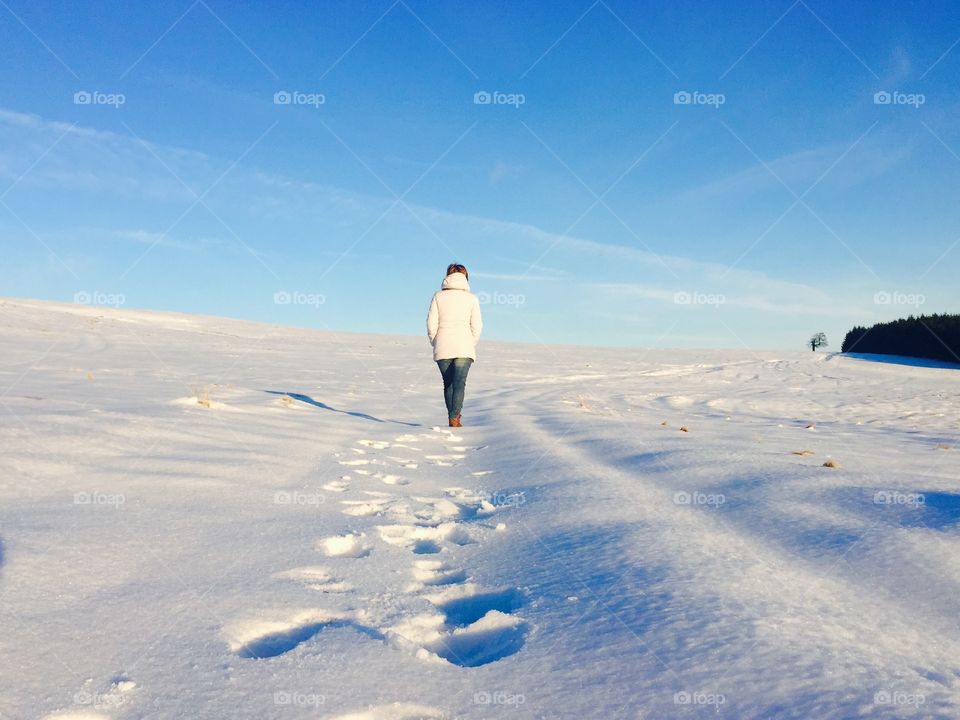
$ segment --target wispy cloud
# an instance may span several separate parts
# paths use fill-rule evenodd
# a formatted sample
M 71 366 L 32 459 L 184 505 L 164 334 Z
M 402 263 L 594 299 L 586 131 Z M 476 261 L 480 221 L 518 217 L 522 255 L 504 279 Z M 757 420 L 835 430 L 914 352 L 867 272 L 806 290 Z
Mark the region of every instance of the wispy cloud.
M 335 257 L 367 231 L 375 241 L 357 245 L 356 253 L 381 253 L 406 238 L 441 236 L 466 258 L 482 247 L 487 266 L 474 268 L 476 277 L 492 282 L 540 284 L 524 294 L 552 293 L 568 299 L 576 292 L 610 301 L 597 307 L 583 307 L 583 313 L 609 312 L 618 299 L 630 298 L 658 304 L 672 303 L 678 291 L 723 293 L 726 306 L 744 312 L 822 317 L 850 317 L 852 305 L 807 284 L 690 257 L 667 255 L 590 238 L 556 234 L 537 226 L 413 204 L 389 213 L 391 199 L 286 177 L 243 164 L 233 171 L 209 198 L 225 221 L 240 228 L 248 245 L 264 255 L 302 267 L 308 252 L 312 258 Z M 233 247 L 232 239 L 217 240 L 224 228 L 200 209 L 195 223 L 172 233 L 157 218 L 171 216 L 168 204 L 177 199 L 176 209 L 193 200 L 187 186 L 199 192 L 230 164 L 225 160 L 182 148 L 152 145 L 148 150 L 138 138 L 79 127 L 30 173 L 29 183 L 84 194 L 94 188 L 102 198 L 101 216 L 109 220 L 115 205 L 108 196 L 134 197 L 137 204 L 125 217 L 144 215 L 138 227 L 105 227 L 100 230 L 111 240 L 149 246 L 154 243 L 185 252 Z M 20 144 L 4 142 L 0 151 L 4 172 L 30 163 L 34 153 L 65 125 L 18 113 L 0 112 L 0 140 L 18 139 Z M 793 154 L 773 161 L 774 170 L 795 182 L 802 177 L 816 177 L 842 150 L 833 146 Z M 697 190 L 701 193 L 746 192 L 768 183 L 769 171 L 754 167 Z M 522 272 L 549 247 L 552 267 L 536 265 Z M 666 263 L 681 280 L 663 271 Z
M 838 164 L 831 170 L 831 166 L 849 150 L 853 141 L 833 143 L 801 150 L 777 157 L 763 163 L 755 162 L 736 172 L 688 189 L 678 194 L 678 199 L 688 202 L 728 198 L 733 195 L 748 196 L 771 190 L 784 190 L 783 183 L 800 195 L 830 169 L 820 186 L 835 190 L 854 186 L 870 178 L 884 174 L 911 155 L 911 145 L 882 134 L 865 139 Z
M 813 287 L 761 278 L 760 282 L 766 286 L 764 293 L 742 292 L 740 284 L 706 285 L 685 284 L 672 287 L 660 287 L 649 285 L 625 283 L 592 283 L 587 286 L 613 298 L 643 298 L 676 306 L 678 294 L 700 293 L 721 296 L 723 306 L 778 314 L 805 315 L 832 318 L 850 318 L 851 310 L 850 305 L 838 306 L 836 297 L 831 297 Z
M 165 247 L 195 251 L 205 247 L 223 245 L 223 241 L 216 238 L 202 237 L 193 242 L 189 242 L 172 237 L 166 236 L 160 232 L 140 229 L 132 230 L 110 230 L 102 231 L 104 235 L 112 239 L 144 245 L 159 245 Z

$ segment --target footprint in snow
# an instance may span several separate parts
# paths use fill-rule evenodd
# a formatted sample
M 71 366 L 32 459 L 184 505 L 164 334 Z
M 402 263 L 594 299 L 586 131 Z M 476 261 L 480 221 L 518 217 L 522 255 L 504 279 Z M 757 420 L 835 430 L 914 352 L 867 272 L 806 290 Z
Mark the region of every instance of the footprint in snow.
M 325 553 L 329 557 L 362 558 L 370 554 L 371 549 L 364 542 L 364 533 L 333 536 L 323 539 L 318 542 L 318 549 Z
M 433 426 L 432 430 L 434 434 L 426 433 L 421 436 L 424 438 L 434 440 L 440 439 L 449 442 L 459 442 L 462 440 L 462 436 L 457 435 L 446 427 L 438 426 Z M 443 436 L 438 438 L 438 435 Z
M 243 658 L 260 659 L 275 657 L 289 652 L 314 637 L 324 629 L 330 627 L 350 627 L 371 638 L 382 640 L 383 634 L 359 621 L 357 614 L 310 608 L 299 610 L 281 610 L 264 614 L 277 619 L 265 619 L 261 617 L 235 623 L 224 630 L 223 634 L 232 652 Z
M 464 667 L 477 667 L 491 663 L 517 653 L 523 647 L 528 625 L 522 620 L 511 615 L 494 610 L 486 614 L 483 618 L 468 626 L 457 629 L 424 648 L 452 664 Z
M 300 582 L 311 589 L 327 593 L 337 593 L 346 592 L 352 589 L 351 585 L 332 576 L 328 568 L 321 566 L 304 566 L 277 573 L 275 577 L 294 580 Z
M 410 644 L 419 649 L 418 656 L 434 657 L 462 667 L 478 667 L 502 659 L 519 651 L 523 647 L 529 624 L 511 614 L 523 603 L 523 596 L 517 588 L 485 589 L 473 583 L 448 583 L 424 597 L 438 610 L 440 614 L 422 614 L 404 621 L 387 631 L 391 635 L 401 639 L 402 644 Z M 416 567 L 425 574 L 431 571 L 443 573 L 442 565 Z
M 406 485 L 410 483 L 410 481 L 397 475 L 381 473 L 376 473 L 374 477 L 381 480 L 384 484 L 391 485 Z
M 465 545 L 473 542 L 472 536 L 458 523 L 443 523 L 434 527 L 415 525 L 386 525 L 377 527 L 381 539 L 388 544 L 409 548 L 416 554 L 430 554 L 440 552 L 442 548 L 441 542 L 448 542 L 458 545 Z
M 359 517 L 383 515 L 391 501 L 391 498 L 371 498 L 364 500 L 346 500 L 340 502 L 345 506 L 341 512 L 346 515 Z
M 59 711 L 46 716 L 43 720 L 109 720 L 110 716 L 99 711 L 107 709 L 116 709 L 128 701 L 130 695 L 138 685 L 123 673 L 113 678 L 109 687 L 103 691 L 96 691 L 90 687 L 91 681 L 87 681 L 82 689 L 74 695 L 74 702 L 85 707 Z
M 419 560 L 414 562 L 412 569 L 412 574 L 416 582 L 407 589 L 410 593 L 429 587 L 444 586 L 465 582 L 467 578 L 465 571 L 457 568 L 453 568 L 443 561 L 435 560 Z
M 321 489 L 331 492 L 345 492 L 350 486 L 349 482 L 350 476 L 345 475 L 338 480 L 331 481 L 323 485 Z
M 437 662 L 445 662 L 462 667 L 479 667 L 513 655 L 522 648 L 529 627 L 526 622 L 512 615 L 496 610 L 490 610 L 483 617 L 468 625 L 460 627 L 451 627 L 440 614 L 425 614 L 410 618 L 387 630 L 386 634 L 399 645 L 413 650 L 419 658 Z
M 414 497 L 415 501 L 426 506 L 413 514 L 421 524 L 436 526 L 442 522 L 461 519 L 467 515 L 463 506 L 444 498 Z
M 511 587 L 494 589 L 484 588 L 474 583 L 464 583 L 442 588 L 435 592 L 425 595 L 426 599 L 444 614 L 446 623 L 452 626 L 461 627 L 473 624 L 492 610 L 509 614 L 521 607 L 523 603 L 523 594 L 516 588 Z
M 377 441 L 365 439 L 366 440 L 360 440 L 358 444 L 374 449 L 380 450 L 381 449 L 385 449 L 391 446 L 391 443 L 383 441 Z

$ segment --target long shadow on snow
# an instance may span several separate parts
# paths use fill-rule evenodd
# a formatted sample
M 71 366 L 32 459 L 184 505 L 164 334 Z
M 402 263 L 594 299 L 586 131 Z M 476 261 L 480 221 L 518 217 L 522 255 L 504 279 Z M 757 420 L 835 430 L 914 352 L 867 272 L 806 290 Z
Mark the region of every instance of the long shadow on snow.
M 960 523 L 960 494 L 935 491 L 926 492 L 921 489 L 897 492 L 884 488 L 850 487 L 825 490 L 816 499 L 816 503 L 828 509 L 851 514 L 848 527 L 834 519 L 836 512 L 823 518 L 790 512 L 790 501 L 778 502 L 763 490 L 771 486 L 769 479 L 758 477 L 744 477 L 715 485 L 703 491 L 725 494 L 725 502 L 718 507 L 690 507 L 689 511 L 703 513 L 708 518 L 714 513 L 737 532 L 744 541 L 755 538 L 810 559 L 834 557 L 845 552 L 858 543 L 878 525 L 893 528 L 924 528 L 937 531 L 949 530 Z M 860 527 L 865 520 L 867 527 Z
M 924 528 L 932 530 L 949 530 L 960 522 L 960 494 L 938 491 L 926 491 L 921 488 L 910 490 L 895 491 L 887 488 L 854 486 L 826 491 L 821 499 L 824 505 L 844 508 L 872 526 L 876 524 L 894 528 Z
M 542 534 L 518 518 L 511 526 L 524 528 L 527 540 L 510 550 L 511 564 L 496 568 L 499 581 L 528 588 L 528 592 L 537 598 L 541 612 L 560 616 L 552 626 L 565 628 L 579 619 L 589 607 L 595 615 L 606 617 L 612 627 L 625 626 L 633 633 L 640 634 L 660 621 L 673 596 L 661 587 L 667 573 L 663 566 L 653 567 L 633 561 L 626 550 L 633 543 L 629 538 L 642 527 L 637 523 L 615 523 L 608 525 L 589 525 L 560 530 L 550 534 Z M 590 646 L 595 644 L 595 638 L 589 632 L 581 639 Z M 578 597 L 578 603 L 571 602 L 570 597 Z
M 275 395 L 287 396 L 293 399 L 319 408 L 360 418 L 382 423 L 391 423 L 413 427 L 423 427 L 418 423 L 407 422 L 395 420 L 386 420 L 361 412 L 341 410 L 316 400 L 305 394 L 270 390 L 263 391 Z
M 898 355 L 891 355 L 867 353 L 844 352 L 846 353 L 832 353 L 833 356 L 845 357 L 863 361 L 938 369 L 960 369 L 960 364 L 948 361 L 937 360 L 928 358 L 915 357 Z
M 945 530 L 960 522 L 960 494 L 937 491 L 923 491 L 922 489 L 908 493 L 893 494 L 889 491 L 877 491 L 872 494 L 872 504 L 877 512 L 882 512 L 889 520 L 891 524 L 901 527 L 918 528 L 926 528 L 932 530 Z M 878 493 L 882 493 L 878 501 Z
M 705 519 L 715 517 L 727 525 L 743 541 L 771 544 L 791 553 L 797 553 L 809 559 L 833 557 L 861 541 L 868 531 L 858 527 L 859 523 L 852 523 L 846 527 L 832 519 L 821 519 L 793 512 L 790 499 L 779 496 L 775 480 L 766 475 L 743 475 L 723 478 L 720 482 L 709 484 L 699 483 L 700 499 L 711 494 L 723 496 L 723 502 L 717 506 L 692 504 L 687 510 L 696 513 L 702 513 Z M 833 491 L 824 491 L 817 500 L 826 508 L 847 507 L 848 503 L 837 503 Z

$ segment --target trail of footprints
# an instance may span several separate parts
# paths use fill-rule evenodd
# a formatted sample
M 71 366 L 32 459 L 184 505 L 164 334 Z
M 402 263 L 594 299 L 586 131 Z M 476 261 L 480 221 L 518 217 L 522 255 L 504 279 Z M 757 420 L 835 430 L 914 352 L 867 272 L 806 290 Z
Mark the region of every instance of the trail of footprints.
M 380 621 L 368 610 L 341 611 L 313 608 L 280 610 L 276 615 L 241 621 L 223 629 L 230 650 L 242 658 L 260 659 L 281 656 L 313 638 L 325 628 L 347 627 L 375 641 L 389 643 L 425 661 L 475 668 L 507 657 L 521 650 L 529 626 L 513 613 L 525 602 L 518 588 L 488 588 L 471 581 L 468 571 L 446 560 L 447 548 L 477 542 L 469 528 L 470 521 L 491 518 L 499 509 L 474 491 L 460 487 L 446 488 L 442 497 L 398 494 L 398 489 L 412 484 L 407 472 L 428 464 L 438 467 L 453 467 L 476 448 L 459 445 L 460 438 L 444 428 L 434 428 L 434 432 L 402 435 L 391 441 L 362 440 L 338 461 L 346 474 L 321 486 L 327 492 L 343 496 L 341 511 L 347 516 L 383 518 L 384 524 L 374 525 L 375 535 L 358 532 L 318 539 L 315 550 L 336 562 L 365 558 L 385 546 L 400 547 L 410 552 L 410 573 L 402 592 L 424 600 L 428 611 Z M 124 675 L 117 675 L 103 691 L 95 692 L 89 679 L 75 696 L 75 707 L 46 715 L 44 720 L 110 720 L 113 710 L 133 697 L 138 685 Z M 308 589 L 327 594 L 354 593 L 354 585 L 324 565 L 308 565 L 276 573 L 276 579 L 300 583 Z M 408 720 L 445 717 L 439 709 L 408 703 L 393 703 L 338 717 L 333 720 Z M 354 476 L 358 476 L 381 488 L 352 491 Z M 424 450 L 423 444 L 442 442 L 441 451 Z M 493 471 L 478 471 L 470 474 L 478 479 Z
M 512 655 L 522 647 L 529 625 L 513 613 L 523 604 L 523 595 L 517 588 L 488 588 L 471 581 L 466 569 L 446 561 L 450 548 L 478 542 L 469 526 L 471 521 L 489 520 L 499 509 L 474 491 L 460 487 L 446 488 L 441 497 L 397 493 L 400 487 L 411 484 L 404 471 L 418 469 L 423 463 L 447 468 L 466 458 L 466 453 L 478 449 L 459 445 L 461 438 L 445 428 L 433 428 L 433 432 L 401 435 L 392 442 L 363 440 L 338 460 L 348 473 L 322 486 L 328 492 L 342 494 L 341 511 L 348 516 L 384 519 L 368 533 L 358 532 L 318 539 L 315 550 L 345 568 L 344 560 L 363 558 L 393 545 L 410 552 L 410 574 L 402 593 L 427 609 L 417 614 L 382 612 L 375 608 L 356 611 L 332 611 L 314 608 L 279 612 L 275 619 L 245 620 L 223 630 L 232 651 L 244 658 L 271 658 L 290 651 L 328 627 L 349 627 L 373 639 L 391 644 L 425 661 L 468 667 L 480 666 Z M 325 593 L 350 593 L 355 586 L 322 565 L 295 568 L 278 574 L 277 578 L 299 582 L 307 587 Z M 353 491 L 354 475 L 361 476 L 366 487 L 378 480 L 381 489 Z M 473 472 L 475 476 L 487 475 L 489 471 Z
M 236 623 L 223 631 L 230 649 L 241 658 L 267 658 L 281 656 L 330 627 L 348 627 L 375 641 L 390 643 L 426 662 L 447 663 L 463 667 L 477 667 L 519 652 L 528 629 L 527 623 L 513 614 L 523 603 L 523 595 L 517 588 L 486 588 L 471 581 L 467 570 L 445 560 L 449 548 L 478 542 L 468 526 L 471 521 L 490 519 L 499 509 L 472 490 L 460 487 L 446 488 L 442 497 L 398 494 L 398 489 L 412 483 L 403 473 L 425 464 L 449 468 L 465 458 L 468 451 L 480 449 L 459 445 L 460 438 L 442 427 L 431 432 L 398 436 L 392 443 L 365 439 L 338 461 L 348 473 L 323 485 L 325 491 L 342 496 L 342 512 L 349 516 L 382 518 L 385 523 L 374 526 L 375 535 L 361 532 L 318 539 L 315 550 L 330 559 L 360 559 L 391 545 L 410 551 L 410 573 L 400 593 L 423 600 L 429 611 L 376 621 L 375 612 L 330 610 L 315 608 L 289 610 Z M 85 685 L 76 696 L 76 706 L 47 716 L 45 720 L 109 720 L 118 706 L 132 698 L 137 684 L 120 674 L 101 693 Z M 353 593 L 354 585 L 323 565 L 309 565 L 277 573 L 276 579 L 297 582 L 316 592 L 335 594 Z M 408 703 L 392 703 L 369 708 L 359 713 L 342 716 L 334 720 L 407 720 L 444 717 L 439 709 Z M 378 482 L 383 489 L 352 492 L 354 474 Z M 426 451 L 420 445 L 441 443 L 442 451 Z M 471 473 L 476 477 L 488 475 L 491 470 Z

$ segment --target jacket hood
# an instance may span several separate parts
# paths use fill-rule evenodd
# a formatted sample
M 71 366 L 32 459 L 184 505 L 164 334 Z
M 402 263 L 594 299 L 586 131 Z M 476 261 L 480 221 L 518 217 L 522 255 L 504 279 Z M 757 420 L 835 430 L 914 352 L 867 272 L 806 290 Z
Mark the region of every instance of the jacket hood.
M 441 286 L 443 290 L 453 289 L 469 291 L 470 287 L 466 276 L 462 273 L 453 273 L 445 277 Z

